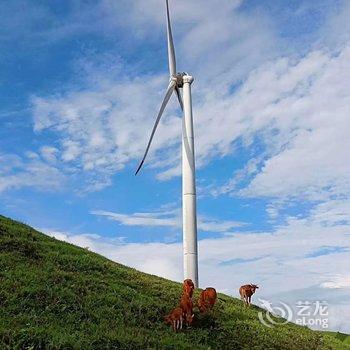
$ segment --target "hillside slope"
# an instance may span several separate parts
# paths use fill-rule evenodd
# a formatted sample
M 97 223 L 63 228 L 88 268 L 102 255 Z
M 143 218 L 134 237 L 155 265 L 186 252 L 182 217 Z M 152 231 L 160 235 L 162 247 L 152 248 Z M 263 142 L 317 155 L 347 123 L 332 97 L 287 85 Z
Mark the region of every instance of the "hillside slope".
M 258 308 L 245 309 L 239 300 L 222 295 L 212 314 L 202 317 L 197 317 L 196 325 L 191 329 L 175 334 L 163 323 L 163 316 L 177 304 L 181 290 L 181 285 L 164 279 L 142 273 L 110 261 L 103 257 L 72 245 L 56 240 L 38 232 L 27 226 L 0 216 L 0 349 L 171 349 L 350 349 L 347 345 L 331 336 L 291 324 L 283 325 L 270 329 L 261 325 L 257 317 Z

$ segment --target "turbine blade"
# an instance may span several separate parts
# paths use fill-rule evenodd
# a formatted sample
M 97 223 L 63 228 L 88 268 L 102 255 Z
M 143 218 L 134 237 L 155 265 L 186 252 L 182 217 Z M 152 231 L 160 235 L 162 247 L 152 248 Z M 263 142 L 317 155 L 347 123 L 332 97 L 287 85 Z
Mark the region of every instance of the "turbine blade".
M 176 81 L 171 81 L 167 89 L 164 99 L 162 103 L 158 114 L 154 125 L 147 145 L 146 150 L 142 159 L 139 165 L 135 174 L 136 175 L 137 175 L 143 165 L 149 150 L 156 130 L 159 123 L 164 110 L 174 90 L 176 85 Z
M 183 103 L 179 87 L 177 86 L 176 85 L 175 90 L 176 94 L 181 108 L 183 111 Z
M 169 68 L 170 76 L 175 76 L 176 74 L 176 62 L 174 45 L 170 20 L 169 7 L 168 0 L 166 0 L 167 30 L 167 36 L 168 52 Z

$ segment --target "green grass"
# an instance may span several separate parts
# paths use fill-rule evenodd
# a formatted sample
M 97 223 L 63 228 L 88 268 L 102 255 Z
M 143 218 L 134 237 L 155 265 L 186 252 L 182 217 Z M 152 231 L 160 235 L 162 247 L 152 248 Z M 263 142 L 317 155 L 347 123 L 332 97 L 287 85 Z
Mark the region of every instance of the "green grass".
M 350 349 L 350 345 L 343 339 L 337 338 L 337 334 L 316 332 L 293 324 L 282 325 L 271 329 L 260 324 L 257 315 L 258 307 L 246 309 L 239 300 L 223 295 L 211 313 L 204 316 L 197 316 L 196 323 L 192 328 L 175 334 L 164 322 L 163 318 L 178 302 L 181 291 L 180 284 L 136 271 L 81 248 L 56 240 L 38 232 L 30 227 L 0 216 L 0 349 L 199 349 L 308 349 Z

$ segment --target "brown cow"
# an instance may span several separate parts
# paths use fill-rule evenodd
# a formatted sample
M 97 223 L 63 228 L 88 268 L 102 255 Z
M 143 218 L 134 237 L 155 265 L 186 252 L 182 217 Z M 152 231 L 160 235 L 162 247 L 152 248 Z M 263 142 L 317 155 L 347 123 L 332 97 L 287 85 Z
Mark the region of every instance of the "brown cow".
M 207 287 L 206 289 L 201 292 L 200 297 L 197 304 L 200 312 L 205 312 L 209 310 L 210 309 L 212 309 L 217 299 L 217 294 L 215 289 L 211 287 Z
M 190 279 L 185 279 L 183 283 L 183 293 L 189 295 L 190 298 L 192 298 L 193 292 L 195 287 L 193 281 Z
M 165 317 L 165 322 L 168 324 L 172 325 L 173 330 L 176 332 L 177 330 L 181 330 L 183 325 L 183 312 L 182 308 L 178 307 L 178 308 L 173 309 L 171 313 Z
M 181 298 L 180 305 L 181 310 L 182 308 L 184 320 L 186 323 L 189 327 L 191 325 L 194 317 L 193 310 L 193 304 L 192 300 L 188 294 L 183 294 Z
M 251 284 L 247 284 L 249 285 L 244 285 L 240 287 L 239 292 L 242 300 L 245 304 L 246 306 L 250 306 L 251 302 L 251 298 L 252 296 L 259 287 L 257 285 Z

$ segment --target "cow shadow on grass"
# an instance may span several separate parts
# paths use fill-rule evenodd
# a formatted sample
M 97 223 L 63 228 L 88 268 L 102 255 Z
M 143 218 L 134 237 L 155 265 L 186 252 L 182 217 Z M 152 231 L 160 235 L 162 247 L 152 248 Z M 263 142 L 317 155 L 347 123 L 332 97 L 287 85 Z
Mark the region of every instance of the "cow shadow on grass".
M 192 326 L 194 328 L 204 329 L 215 330 L 220 330 L 221 326 L 219 321 L 215 312 L 211 310 L 204 313 L 196 312 Z

